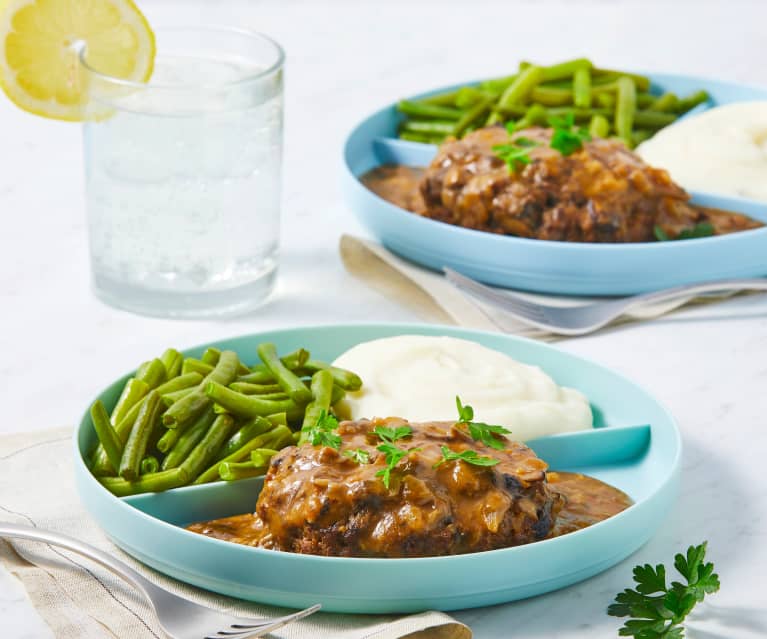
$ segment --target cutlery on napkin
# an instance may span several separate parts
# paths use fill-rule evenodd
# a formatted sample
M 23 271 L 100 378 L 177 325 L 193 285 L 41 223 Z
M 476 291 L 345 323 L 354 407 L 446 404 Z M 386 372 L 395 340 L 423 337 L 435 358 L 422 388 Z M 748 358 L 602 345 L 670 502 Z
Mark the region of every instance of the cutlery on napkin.
M 497 331 L 548 341 L 557 340 L 559 336 L 523 323 L 499 309 L 485 305 L 453 287 L 443 275 L 427 269 L 396 255 L 373 240 L 343 234 L 339 243 L 340 255 L 347 271 L 387 297 L 413 310 L 428 321 L 482 330 Z M 720 295 L 701 297 L 691 296 L 678 298 L 660 303 L 648 304 L 633 308 L 622 317 L 610 323 L 608 327 L 633 322 L 657 318 L 686 305 L 710 302 L 730 297 L 737 293 L 731 292 Z M 569 306 L 582 304 L 600 298 L 568 297 L 537 294 L 515 291 L 515 294 L 533 301 L 554 305 Z

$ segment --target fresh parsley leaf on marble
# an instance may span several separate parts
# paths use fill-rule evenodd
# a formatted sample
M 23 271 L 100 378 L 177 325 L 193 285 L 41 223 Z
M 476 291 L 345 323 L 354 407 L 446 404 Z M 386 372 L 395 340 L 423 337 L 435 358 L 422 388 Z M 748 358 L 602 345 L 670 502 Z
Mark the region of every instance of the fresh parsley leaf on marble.
M 619 635 L 639 639 L 681 639 L 685 636 L 683 622 L 695 605 L 703 600 L 705 596 L 719 590 L 720 583 L 712 562 L 704 563 L 707 541 L 700 545 L 689 547 L 686 554 L 676 554 L 674 565 L 687 583 L 675 581 L 668 587 L 665 566 L 661 563 L 654 567 L 649 564 L 636 566 L 633 572 L 636 588 L 627 589 L 617 595 L 614 603 L 608 607 L 608 614 L 617 617 L 630 617 L 619 631 Z

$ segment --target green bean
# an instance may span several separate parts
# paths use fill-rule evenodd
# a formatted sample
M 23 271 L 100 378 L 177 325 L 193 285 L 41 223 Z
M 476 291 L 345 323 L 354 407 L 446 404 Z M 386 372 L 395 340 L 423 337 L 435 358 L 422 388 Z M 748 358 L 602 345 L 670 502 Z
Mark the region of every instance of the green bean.
M 272 424 L 276 426 L 281 425 L 288 426 L 287 416 L 286 412 L 276 413 L 277 414 L 267 415 L 266 417 Z
M 251 463 L 257 466 L 268 466 L 272 457 L 278 453 L 278 450 L 266 448 L 260 448 L 251 451 L 250 456 Z
M 206 364 L 214 367 L 220 361 L 221 352 L 218 348 L 212 347 L 208 347 L 201 357 L 201 361 Z M 238 370 L 238 374 L 248 374 L 250 371 L 247 366 L 239 362 Z
M 188 472 L 189 476 L 195 478 L 216 459 L 219 451 L 234 429 L 234 419 L 229 415 L 218 415 L 202 439 L 189 454 L 180 466 Z
M 244 395 L 231 390 L 220 384 L 211 381 L 206 387 L 206 396 L 235 416 L 249 418 L 260 416 L 265 416 L 277 413 L 286 412 L 289 421 L 303 417 L 305 402 L 299 405 L 292 399 L 278 401 L 261 399 L 257 396 Z
M 490 110 L 494 101 L 493 96 L 485 96 L 464 113 L 460 119 L 455 124 L 451 134 L 457 137 L 461 137 L 467 129 L 481 118 Z
M 544 72 L 542 67 L 536 66 L 531 66 L 521 72 L 511 85 L 504 91 L 499 100 L 498 105 L 501 108 L 514 104 L 521 103 L 526 99 L 535 87 L 542 81 Z
M 265 474 L 266 467 L 259 467 L 251 462 L 243 462 L 239 463 L 229 462 L 223 462 L 218 466 L 218 470 L 220 478 L 225 481 L 234 481 L 247 478 L 259 476 Z
M 178 429 L 168 429 L 158 441 L 157 449 L 166 454 L 162 464 L 163 470 L 180 466 L 203 437 L 213 423 L 216 417 L 211 405 L 188 428 L 182 432 Z
M 179 468 L 143 475 L 134 481 L 130 481 L 117 477 L 98 477 L 99 482 L 115 495 L 120 497 L 149 492 L 159 492 L 188 484 L 189 476 L 185 470 Z
M 649 109 L 658 112 L 675 112 L 679 106 L 679 99 L 675 93 L 671 92 L 667 92 L 660 96 L 655 98 L 653 102 L 649 105 Z
M 282 391 L 279 384 L 253 384 L 245 382 L 234 382 L 229 385 L 229 388 L 238 392 L 248 395 L 260 395 Z
M 622 77 L 628 77 L 632 79 L 637 90 L 645 92 L 649 91 L 650 85 L 650 81 L 649 77 L 620 71 L 594 68 L 592 72 L 592 76 L 600 76 L 604 79 L 599 84 L 604 82 L 608 83 L 617 80 Z
M 299 378 L 282 363 L 277 354 L 275 344 L 266 342 L 258 345 L 257 350 L 259 356 L 275 378 L 277 382 L 290 397 L 292 399 L 297 402 L 306 402 L 311 401 L 312 397 L 311 392 Z
M 179 400 L 191 393 L 195 392 L 196 388 L 186 388 L 180 390 L 169 393 L 162 394 L 161 396 L 163 403 L 165 407 L 170 407 Z
M 598 106 L 607 109 L 614 109 L 616 102 L 616 98 L 614 94 L 610 93 L 600 93 L 594 96 L 593 96 Z
M 502 123 L 503 119 L 500 113 L 495 109 L 491 111 L 491 112 L 485 122 L 485 126 L 491 126 L 495 124 Z
M 155 388 L 165 381 L 167 373 L 164 365 L 160 359 L 156 358 L 155 359 L 144 363 L 138 369 L 135 378 L 145 382 L 151 389 Z
M 547 113 L 545 108 L 539 104 L 532 104 L 527 110 L 523 118 L 519 119 L 515 124 L 514 129 L 515 131 L 537 125 L 546 125 Z
M 578 70 L 585 70 L 590 72 L 593 67 L 591 61 L 585 58 L 579 58 L 548 66 L 543 68 L 543 81 L 555 81 L 573 77 Z
M 215 366 L 218 362 L 220 358 L 221 352 L 219 349 L 212 347 L 208 347 L 200 358 L 202 362 L 211 366 Z
M 274 428 L 274 424 L 269 419 L 258 416 L 249 421 L 238 429 L 227 441 L 222 448 L 219 454 L 219 458 L 223 458 L 227 457 L 239 449 L 252 439 Z
M 321 370 L 329 370 L 333 378 L 335 384 L 347 391 L 359 391 L 363 383 L 361 378 L 356 374 L 348 370 L 339 367 L 333 366 L 321 361 L 309 359 L 299 370 L 313 376 L 317 372 Z
M 302 432 L 299 431 L 292 433 L 291 437 L 294 445 L 298 445 L 300 438 L 301 433 Z
M 119 475 L 124 479 L 131 481 L 139 477 L 140 463 L 146 452 L 148 443 L 157 421 L 161 404 L 160 395 L 153 389 L 146 397 L 142 404 L 123 450 L 119 467 Z
M 449 92 L 441 93 L 419 99 L 418 102 L 429 105 L 444 106 L 454 106 L 459 91 L 453 91 Z
M 157 472 L 160 470 L 160 466 L 159 462 L 155 456 L 149 455 L 141 459 L 140 468 L 140 474 L 144 475 Z
M 333 385 L 334 381 L 330 370 L 321 370 L 313 375 L 311 383 L 311 388 L 313 399 L 311 403 L 307 406 L 301 428 L 302 436 L 299 440 L 299 444 L 303 443 L 306 439 L 308 430 L 315 426 L 320 417 L 323 413 L 327 414 L 330 410 Z
M 654 134 L 654 130 L 642 129 L 637 129 L 632 132 L 631 149 L 637 146 L 648 139 Z
M 591 73 L 590 68 L 578 68 L 573 75 L 573 102 L 576 107 L 585 108 L 589 108 L 592 102 L 591 85 Z
M 184 427 L 190 423 L 209 405 L 210 401 L 205 392 L 208 383 L 218 383 L 227 385 L 233 381 L 236 375 L 239 362 L 236 354 L 232 351 L 223 351 L 216 367 L 208 374 L 194 391 L 176 402 L 163 415 L 163 423 L 169 428 Z
M 646 110 L 636 111 L 634 118 L 634 124 L 640 127 L 654 129 L 658 129 L 673 123 L 676 119 L 676 115 L 669 113 L 663 113 Z
M 203 375 L 194 372 L 180 375 L 158 386 L 156 390 L 161 395 L 167 394 L 194 387 L 199 385 L 203 379 Z
M 260 384 L 276 383 L 274 377 L 268 368 L 263 364 L 257 364 L 251 368 L 251 373 L 238 376 L 237 381 Z M 310 353 L 306 350 L 301 348 L 279 359 L 287 369 L 293 370 L 302 366 L 310 358 Z
M 636 97 L 637 105 L 638 109 L 645 109 L 650 107 L 656 100 L 657 96 L 647 93 L 637 93 Z
M 186 358 L 183 363 L 182 368 L 182 373 L 186 374 L 194 372 L 204 376 L 210 374 L 215 366 L 206 363 L 194 358 Z
M 469 85 L 460 88 L 455 94 L 454 107 L 461 109 L 468 109 L 476 104 L 486 98 L 494 98 L 491 94 L 476 87 Z
M 683 114 L 702 103 L 708 102 L 711 98 L 707 92 L 703 90 L 700 90 L 684 98 L 680 99 L 677 113 Z
M 398 133 L 399 139 L 423 144 L 438 145 L 442 143 L 446 136 L 442 135 L 432 135 L 407 131 L 402 131 Z
M 617 135 L 628 144 L 630 145 L 632 139 L 631 135 L 636 111 L 636 87 L 634 81 L 629 77 L 625 76 L 617 79 L 617 101 L 614 122 L 614 128 Z
M 453 122 L 433 120 L 415 120 L 411 119 L 404 122 L 401 127 L 401 131 L 407 131 L 426 134 L 445 135 L 449 135 L 453 133 L 455 124 Z
M 483 81 L 479 84 L 480 89 L 500 95 L 516 80 L 519 74 L 513 74 L 513 75 L 490 79 Z
M 204 472 L 197 477 L 193 484 L 201 484 L 213 481 L 219 478 L 218 470 L 220 463 L 232 462 L 237 463 L 241 462 L 249 458 L 251 451 L 260 448 L 278 448 L 280 443 L 290 441 L 292 434 L 288 427 L 278 426 L 272 430 L 254 438 L 238 450 L 221 460 L 217 461 Z
M 128 411 L 146 395 L 150 389 L 149 385 L 144 381 L 134 378 L 130 378 L 126 383 L 116 404 L 112 411 L 110 419 L 112 424 L 115 425 L 124 418 Z
M 123 444 L 110 422 L 106 409 L 101 401 L 97 400 L 91 407 L 90 412 L 93 424 L 98 438 L 102 446 L 115 475 L 119 468 L 123 450 Z
M 410 116 L 449 120 L 459 120 L 463 112 L 459 109 L 450 107 L 427 104 L 407 100 L 403 100 L 398 103 L 397 108 L 401 113 Z
M 539 85 L 533 89 L 530 95 L 530 99 L 533 104 L 538 104 L 546 106 L 559 106 L 573 104 L 573 91 L 568 89 L 563 89 L 543 86 Z
M 181 369 L 183 362 L 183 355 L 175 349 L 169 347 L 163 354 L 160 359 L 164 366 L 166 371 L 166 379 L 170 380 L 176 377 L 181 373 Z
M 591 120 L 589 127 L 589 132 L 592 138 L 608 138 L 610 127 L 608 119 L 601 115 L 594 115 Z

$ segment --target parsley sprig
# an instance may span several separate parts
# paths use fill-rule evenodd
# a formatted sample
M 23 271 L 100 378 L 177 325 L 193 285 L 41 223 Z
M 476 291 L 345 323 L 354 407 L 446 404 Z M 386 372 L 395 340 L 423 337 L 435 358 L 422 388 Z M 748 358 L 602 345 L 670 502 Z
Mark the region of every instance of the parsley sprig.
M 390 486 L 391 473 L 402 458 L 406 457 L 412 452 L 422 450 L 418 447 L 410 449 L 402 449 L 390 443 L 385 443 L 377 446 L 377 449 L 385 454 L 386 467 L 376 472 L 376 477 L 381 477 L 384 484 L 387 490 Z
M 399 426 L 394 428 L 383 426 L 377 426 L 373 431 L 384 443 L 377 446 L 377 450 L 384 453 L 387 466 L 376 472 L 376 477 L 381 477 L 384 484 L 388 490 L 390 483 L 391 473 L 402 458 L 415 451 L 421 450 L 420 448 L 404 449 L 397 446 L 394 442 L 412 436 L 412 428 L 408 426 Z
M 487 456 L 481 456 L 475 451 L 470 449 L 460 452 L 454 452 L 445 445 L 441 446 L 442 458 L 432 466 L 436 468 L 449 461 L 458 460 L 479 466 L 492 466 L 499 463 L 500 460 Z
M 525 137 L 520 137 L 510 140 L 508 144 L 494 145 L 492 148 L 496 156 L 503 160 L 507 165 L 511 173 L 521 170 L 532 161 L 529 155 L 529 150 L 539 144 L 535 141 Z M 510 122 L 506 124 L 506 128 L 510 135 L 514 132 L 514 123 Z
M 692 239 L 712 236 L 716 233 L 713 225 L 707 222 L 701 222 L 690 228 L 681 230 L 676 238 L 672 238 L 658 225 L 654 225 L 654 235 L 658 241 L 671 241 Z
M 499 425 L 492 425 L 480 422 L 473 422 L 474 412 L 472 406 L 468 405 L 463 405 L 459 396 L 456 396 L 456 404 L 459 416 L 458 423 L 466 425 L 472 438 L 482 442 L 488 446 L 497 450 L 503 450 L 506 446 L 502 438 L 500 439 L 495 435 L 503 435 L 512 433 L 509 430 Z
M 343 451 L 343 455 L 355 461 L 359 464 L 366 464 L 370 462 L 370 457 L 369 452 L 360 448 L 355 449 L 351 449 Z
M 393 443 L 398 440 L 408 437 L 412 435 L 412 428 L 409 426 L 399 426 L 394 428 L 383 426 L 377 426 L 373 432 L 376 435 L 382 440 L 389 443 Z
M 307 431 L 306 438 L 313 445 L 327 446 L 339 450 L 341 445 L 341 438 L 335 431 L 339 424 L 337 418 L 333 415 L 328 413 L 323 409 L 315 424 Z
M 549 147 L 558 151 L 564 156 L 568 156 L 582 148 L 584 143 L 592 139 L 587 129 L 583 127 L 575 127 L 575 116 L 572 111 L 563 116 L 553 116 L 548 119 L 548 124 L 553 130 Z M 539 143 L 526 137 L 519 137 L 511 140 L 507 144 L 495 145 L 491 148 L 496 156 L 505 161 L 511 173 L 521 170 L 532 161 L 529 154 L 530 149 L 539 145 Z M 507 122 L 506 128 L 510 135 L 515 134 L 517 127 L 514 122 Z
M 573 112 L 569 112 L 563 117 L 553 116 L 547 121 L 553 130 L 550 143 L 550 147 L 558 151 L 564 156 L 568 156 L 583 147 L 583 143 L 591 140 L 591 136 L 586 128 L 580 127 L 575 129 L 575 117 Z
M 636 589 L 627 589 L 617 595 L 614 603 L 608 607 L 608 614 L 617 617 L 631 617 L 619 631 L 619 635 L 644 639 L 682 639 L 684 635 L 683 622 L 695 605 L 703 600 L 705 596 L 719 590 L 720 584 L 718 575 L 714 571 L 713 563 L 704 563 L 707 541 L 698 546 L 689 546 L 686 555 L 676 554 L 674 564 L 677 570 L 686 580 L 686 584 L 676 581 L 667 586 L 665 565 L 659 564 L 653 568 L 650 564 L 635 567 L 633 572 Z

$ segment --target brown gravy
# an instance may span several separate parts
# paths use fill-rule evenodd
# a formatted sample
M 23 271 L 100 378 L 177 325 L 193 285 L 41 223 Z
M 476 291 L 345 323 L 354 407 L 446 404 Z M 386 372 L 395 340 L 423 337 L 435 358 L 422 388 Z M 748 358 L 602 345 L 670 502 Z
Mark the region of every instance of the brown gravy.
M 566 502 L 557 517 L 551 537 L 564 535 L 598 523 L 621 512 L 633 504 L 632 500 L 623 492 L 597 479 L 577 473 L 563 472 L 548 472 L 547 477 L 549 486 L 566 498 Z M 191 531 L 225 541 L 247 545 L 258 546 L 265 531 L 252 512 L 193 524 L 187 528 Z

